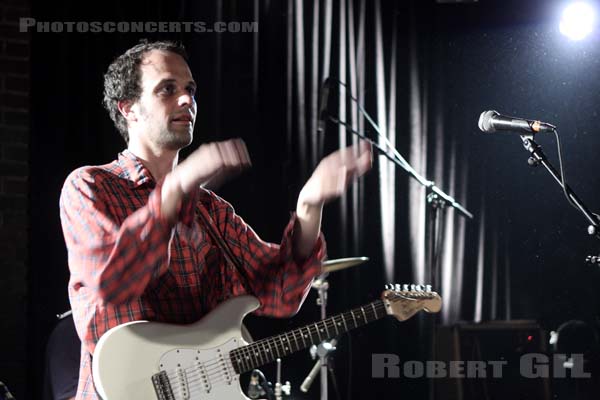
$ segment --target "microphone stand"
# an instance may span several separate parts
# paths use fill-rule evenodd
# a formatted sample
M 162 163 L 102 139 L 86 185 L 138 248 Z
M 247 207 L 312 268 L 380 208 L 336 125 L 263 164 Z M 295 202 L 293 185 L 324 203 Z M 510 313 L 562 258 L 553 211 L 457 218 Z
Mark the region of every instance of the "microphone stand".
M 406 171 L 408 175 L 424 186 L 426 190 L 427 212 L 426 239 L 425 243 L 426 249 L 426 265 L 427 271 L 426 276 L 434 289 L 441 293 L 441 288 L 438 287 L 440 272 L 441 250 L 443 246 L 443 227 L 445 209 L 449 206 L 458 211 L 461 216 L 472 219 L 473 215 L 452 197 L 444 192 L 431 181 L 423 177 L 410 165 L 387 139 L 366 111 L 354 97 L 347 92 L 346 96 L 354 101 L 362 114 L 386 143 L 387 149 L 383 147 L 356 130 L 347 122 L 327 114 L 327 118 L 336 124 L 344 126 L 347 130 L 368 142 L 382 155 Z M 430 320 L 430 337 L 428 343 L 427 355 L 430 360 L 436 360 L 436 344 L 437 316 L 432 316 Z M 429 399 L 435 399 L 433 380 L 429 380 Z M 348 86 L 343 82 L 336 80 L 339 85 Z M 426 323 L 421 319 L 422 329 Z
M 352 133 L 371 144 L 381 154 L 397 165 L 404 169 L 409 175 L 426 188 L 427 215 L 426 238 L 426 276 L 433 288 L 441 294 L 441 288 L 437 285 L 440 281 L 441 251 L 443 247 L 444 217 L 447 206 L 454 208 L 464 217 L 472 219 L 473 215 L 452 197 L 445 193 L 431 181 L 427 180 L 415 171 L 405 159 L 389 144 L 390 151 L 388 151 L 361 133 L 353 129 L 349 124 L 334 117 L 328 116 L 331 121 L 344 126 Z M 430 360 L 436 360 L 436 345 L 437 315 L 431 315 L 429 321 L 428 327 L 431 335 L 427 343 L 429 349 L 425 349 Z M 429 398 L 434 400 L 434 379 L 429 379 Z M 425 328 L 425 321 L 421 319 L 421 329 Z
M 531 156 L 528 160 L 528 164 L 532 166 L 537 166 L 541 163 L 560 186 L 560 187 L 564 189 L 572 203 L 584 216 L 590 224 L 587 229 L 589 235 L 593 235 L 600 240 L 600 223 L 596 214 L 592 213 L 572 190 L 568 185 L 563 186 L 562 178 L 559 173 L 548 160 L 541 147 L 535 142 L 533 133 L 530 135 L 521 135 L 522 142 L 526 150 L 530 152 Z M 600 256 L 588 256 L 586 261 L 593 264 L 600 264 Z

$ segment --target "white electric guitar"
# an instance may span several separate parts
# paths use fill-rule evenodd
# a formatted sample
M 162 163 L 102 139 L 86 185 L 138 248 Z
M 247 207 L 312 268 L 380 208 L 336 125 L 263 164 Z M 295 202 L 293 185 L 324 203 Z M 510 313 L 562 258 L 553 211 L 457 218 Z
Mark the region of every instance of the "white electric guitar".
M 433 314 L 440 310 L 442 301 L 439 295 L 431 290 L 429 286 L 413 285 L 387 285 L 380 300 L 279 335 L 260 340 L 250 344 L 242 339 L 241 324 L 244 316 L 259 306 L 258 300 L 250 295 L 233 298 L 221 304 L 201 320 L 189 325 L 180 325 L 143 321 L 130 322 L 111 329 L 103 335 L 96 346 L 92 368 L 96 390 L 104 400 L 233 400 L 248 399 L 240 390 L 239 375 L 280 358 L 391 314 L 401 321 L 407 320 L 422 309 Z

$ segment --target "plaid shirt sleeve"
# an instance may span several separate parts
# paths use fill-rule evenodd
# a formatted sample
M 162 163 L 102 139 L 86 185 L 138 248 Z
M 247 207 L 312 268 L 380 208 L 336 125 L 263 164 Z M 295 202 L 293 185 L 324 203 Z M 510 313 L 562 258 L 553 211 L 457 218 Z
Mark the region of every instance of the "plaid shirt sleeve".
M 151 279 L 164 273 L 168 267 L 168 244 L 173 230 L 160 215 L 160 185 L 151 195 L 146 205 L 142 206 L 122 221 L 115 209 L 119 204 L 118 195 L 106 181 L 112 178 L 103 171 L 84 167 L 73 172 L 66 181 L 61 194 L 60 203 L 61 219 L 72 277 L 81 286 L 85 286 L 106 302 L 119 304 L 141 295 Z
M 296 260 L 293 253 L 293 236 L 297 221 L 295 213 L 285 229 L 281 243 L 277 245 L 263 241 L 243 219 L 236 214 L 232 206 L 227 202 L 211 192 L 206 193 L 212 198 L 213 209 L 209 211 L 219 230 L 236 257 L 241 261 L 249 280 L 250 290 L 261 302 L 261 307 L 256 311 L 256 315 L 266 315 L 276 317 L 288 317 L 297 313 L 308 293 L 312 281 L 321 271 L 322 261 L 327 253 L 325 243 L 322 233 L 318 238 L 310 256 L 304 260 Z

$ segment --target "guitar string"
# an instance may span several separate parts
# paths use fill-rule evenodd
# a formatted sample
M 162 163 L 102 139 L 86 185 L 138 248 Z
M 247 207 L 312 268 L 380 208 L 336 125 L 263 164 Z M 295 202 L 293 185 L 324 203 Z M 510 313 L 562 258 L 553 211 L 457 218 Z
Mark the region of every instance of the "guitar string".
M 279 349 L 285 356 L 291 347 L 293 353 L 301 349 L 297 337 L 298 333 L 301 337 L 303 342 L 303 347 L 308 347 L 303 338 L 309 337 L 301 332 L 305 328 L 312 340 L 316 341 L 315 335 L 319 336 L 319 340 L 323 340 L 320 333 L 324 334 L 323 329 L 319 329 L 310 325 L 305 327 L 300 328 L 289 333 L 269 338 L 263 340 L 246 346 L 242 346 L 232 350 L 238 353 L 240 360 L 234 360 L 239 364 L 237 365 L 246 363 L 253 358 L 255 363 L 265 364 L 274 360 L 269 357 L 274 357 L 276 353 L 280 358 Z M 352 313 L 347 312 L 322 321 L 326 332 L 328 331 L 327 338 L 334 336 L 329 331 L 330 328 L 339 334 L 338 326 L 346 319 L 349 319 L 343 315 Z M 371 309 L 367 306 L 363 306 L 371 316 L 378 317 L 377 310 L 378 308 L 381 312 L 384 308 L 381 303 L 379 304 L 371 304 Z M 296 350 L 294 350 L 293 342 L 296 342 Z M 265 356 L 260 356 L 261 351 L 265 353 Z M 271 345 L 273 345 L 277 351 L 273 351 Z M 290 340 L 289 335 L 291 335 L 294 341 Z M 211 366 L 216 363 L 207 364 L 203 364 Z M 352 312 L 358 311 L 360 309 L 352 310 Z M 258 353 L 253 349 L 259 349 Z M 235 355 L 231 355 L 233 360 Z M 210 359 L 206 362 L 214 361 Z M 365 312 L 363 309 L 361 314 Z
M 237 350 L 243 354 L 246 353 L 246 359 L 249 359 L 248 354 L 252 355 L 248 348 L 253 346 L 259 350 L 262 344 L 263 351 L 267 352 L 265 346 L 270 346 L 270 342 L 274 345 L 276 349 L 280 349 L 281 344 L 277 344 L 277 339 L 281 342 L 284 337 L 292 350 L 292 352 L 300 350 L 296 337 L 296 332 L 303 336 L 302 331 L 305 328 L 313 341 L 317 341 L 314 337 L 315 333 L 322 341 L 319 331 L 324 334 L 323 329 L 319 329 L 315 323 L 314 331 L 312 325 L 300 328 L 289 333 L 265 339 L 247 346 L 242 346 L 232 350 Z M 345 315 L 350 314 L 354 318 L 353 312 L 361 312 L 363 315 L 364 322 L 368 323 L 367 314 L 378 319 L 377 309 L 385 309 L 382 303 L 375 302 L 339 315 L 334 316 L 321 322 L 327 333 L 327 339 L 334 336 L 329 331 L 328 327 L 336 330 L 336 334 L 340 334 L 337 326 L 341 323 L 335 319 L 338 319 L 344 322 Z M 215 384 L 217 385 L 223 381 L 227 381 L 226 375 L 223 371 L 222 362 L 215 359 L 210 359 L 206 362 L 214 361 L 209 364 L 203 363 L 203 366 L 209 365 L 209 368 L 204 368 L 210 384 Z M 191 379 L 186 379 L 189 387 L 199 388 L 197 386 L 204 386 L 202 373 L 195 366 L 184 368 L 186 374 L 186 378 L 191 375 Z M 271 348 L 270 354 L 262 357 L 259 356 L 260 352 L 254 352 L 253 357 L 256 364 L 257 357 L 261 358 L 261 365 L 275 360 L 269 359 L 269 355 L 274 353 Z M 291 334 L 297 343 L 296 350 L 293 350 L 292 342 L 286 337 Z M 235 375 L 237 375 L 233 366 L 233 356 L 230 351 L 230 358 L 229 363 Z M 284 344 L 281 352 L 290 351 Z M 172 379 L 173 373 L 168 373 L 169 379 Z M 303 339 L 303 346 L 307 348 L 306 344 Z M 217 371 L 211 367 L 216 366 Z M 175 371 L 176 378 L 178 378 L 177 372 Z M 238 370 L 240 362 L 236 360 L 238 364 Z M 355 327 L 359 327 L 357 323 Z M 194 378 L 194 375 L 199 377 Z
M 198 386 L 204 387 L 204 382 L 205 378 L 200 370 L 195 366 L 185 368 L 188 387 L 198 388 Z M 223 381 L 226 381 L 226 374 L 223 370 L 223 365 L 222 361 L 218 361 L 218 371 L 211 370 L 211 368 L 204 368 L 210 384 L 215 384 L 217 385 Z M 264 365 L 269 362 L 268 356 L 261 357 L 261 361 Z M 179 377 L 176 371 L 175 373 L 168 374 L 169 379 L 173 379 L 174 374 L 177 381 Z M 268 342 L 272 342 L 277 347 L 281 346 L 275 344 L 275 338 L 268 338 Z M 238 348 L 233 350 L 240 350 L 247 351 L 247 347 L 251 345 Z M 233 367 L 233 359 L 229 359 L 229 364 L 237 376 Z M 333 319 L 326 322 L 333 327 L 335 323 Z M 262 344 L 264 350 L 267 343 L 263 341 L 263 343 L 258 343 L 257 347 Z M 310 334 L 314 335 L 316 330 Z M 254 359 L 257 360 L 255 352 Z M 211 365 L 215 365 L 214 361 Z M 282 352 L 285 350 L 283 347 Z M 299 351 L 299 345 L 297 349 Z
M 237 352 L 242 357 L 236 360 L 237 364 L 242 364 L 253 358 L 256 363 L 265 364 L 274 361 L 271 357 L 280 356 L 279 349 L 285 356 L 291 347 L 293 353 L 301 349 L 296 334 L 300 334 L 303 342 L 303 346 L 307 347 L 306 343 L 303 338 L 309 337 L 301 332 L 305 328 L 313 341 L 317 341 L 314 337 L 315 333 L 321 341 L 322 338 L 319 332 L 324 333 L 323 329 L 319 329 L 315 324 L 314 330 L 312 325 L 300 328 L 289 333 L 269 338 L 263 340 L 249 345 L 236 348 Z M 327 338 L 333 336 L 329 330 L 329 328 L 335 329 L 337 335 L 340 330 L 336 327 L 341 325 L 340 321 L 344 322 L 345 316 L 341 314 L 328 319 L 324 320 L 322 325 L 327 333 Z M 218 369 L 220 362 L 216 359 L 210 359 L 202 363 L 209 375 L 214 375 L 211 367 L 216 366 Z M 364 315 L 364 307 L 370 315 L 373 308 L 373 316 L 378 317 L 376 310 L 383 308 L 381 303 L 376 305 L 371 303 L 371 310 L 368 306 L 363 306 L 361 310 Z M 296 350 L 294 350 L 293 342 L 288 338 L 290 334 L 296 343 Z M 360 309 L 357 309 L 343 314 L 350 314 Z M 261 351 L 265 353 L 265 356 L 260 356 Z M 276 351 L 273 351 L 271 344 L 275 347 Z M 258 353 L 253 349 L 259 349 Z
M 323 333 L 323 330 L 318 328 L 318 323 L 315 323 L 315 328 L 312 332 L 312 325 L 300 328 L 289 333 L 265 339 L 253 344 L 236 348 L 229 352 L 229 365 L 226 365 L 225 370 L 229 367 L 233 371 L 234 375 L 238 375 L 233 366 L 233 355 L 230 353 L 235 350 L 248 360 L 251 354 L 249 348 L 252 347 L 260 349 L 261 344 L 263 347 L 263 351 L 268 352 L 265 346 L 268 346 L 271 351 L 269 355 L 261 358 L 260 362 L 263 364 L 274 361 L 269 359 L 271 353 L 274 354 L 269 344 L 273 343 L 278 351 L 280 344 L 277 344 L 277 339 L 283 345 L 282 352 L 290 350 L 283 343 L 283 339 L 286 339 L 286 343 L 292 348 L 292 352 L 300 350 L 296 335 L 297 333 L 305 337 L 301 330 L 305 328 L 313 341 L 317 341 L 313 336 L 315 333 L 322 341 L 319 330 Z M 345 316 L 349 313 L 355 322 L 355 327 L 358 327 L 354 313 L 356 311 L 363 315 L 364 323 L 368 323 L 367 314 L 371 314 L 371 308 L 373 311 L 372 317 L 379 318 L 377 309 L 385 308 L 382 302 L 375 302 L 356 309 L 332 317 L 320 322 L 325 329 L 327 338 L 334 336 L 328 330 L 329 323 L 336 330 L 336 334 L 340 334 L 336 325 L 340 325 L 339 321 L 336 322 L 336 318 L 340 319 L 346 326 Z M 216 359 L 209 359 L 203 363 L 205 374 L 210 384 L 219 384 L 223 381 L 227 381 L 227 374 L 222 372 L 223 368 L 223 362 Z M 195 366 L 182 369 L 186 372 L 186 380 L 188 388 L 196 389 L 200 386 L 204 387 L 202 373 Z M 166 372 L 170 380 L 178 380 L 179 376 L 176 370 L 170 370 L 174 372 Z M 293 349 L 292 342 L 287 336 L 291 335 L 296 343 L 296 350 Z M 257 363 L 260 352 L 254 352 L 254 361 Z M 211 367 L 216 365 L 217 371 L 213 371 Z M 178 388 L 177 393 L 183 390 L 180 385 Z M 192 375 L 199 375 L 200 377 L 194 379 Z M 303 346 L 307 348 L 306 344 L 303 338 Z M 236 360 L 239 368 L 241 357 L 240 360 Z M 187 379 L 189 374 L 193 379 Z M 410 299 L 404 296 L 401 298 Z
M 214 384 L 218 386 L 221 382 L 234 380 L 235 378 L 227 380 L 227 367 L 234 373 L 228 375 L 239 376 L 233 365 L 234 357 L 233 351 L 236 351 L 237 357 L 236 362 L 239 369 L 250 361 L 254 361 L 254 364 L 263 365 L 275 360 L 269 358 L 275 356 L 275 352 L 272 351 L 271 344 L 273 344 L 277 350 L 281 350 L 284 355 L 301 350 L 296 334 L 299 334 L 302 341 L 302 348 L 308 347 L 304 339 L 309 336 L 311 341 L 316 342 L 314 335 L 318 336 L 319 340 L 323 340 L 319 332 L 327 333 L 326 339 L 334 336 L 328 329 L 329 324 L 339 334 L 338 326 L 343 322 L 346 333 L 348 329 L 346 322 L 347 317 L 351 317 L 354 323 L 354 328 L 360 326 L 356 318 L 355 312 L 362 316 L 365 324 L 369 323 L 367 314 L 374 316 L 374 320 L 381 318 L 377 313 L 377 309 L 385 311 L 385 307 L 382 301 L 377 301 L 367 305 L 342 313 L 319 322 L 296 329 L 288 333 L 264 339 L 252 344 L 232 349 L 228 354 L 229 358 L 222 360 L 216 358 L 205 360 L 202 364 L 210 385 Z M 200 387 L 204 387 L 202 374 L 196 366 L 183 368 L 188 389 L 196 390 Z M 403 295 L 400 293 L 396 296 L 406 300 L 419 300 L 434 298 L 434 296 L 417 296 L 421 299 Z M 166 371 L 169 380 L 174 382 L 180 380 L 177 370 Z M 183 391 L 182 385 L 178 385 L 175 391 L 179 393 Z M 296 350 L 293 349 L 293 343 L 289 338 L 290 334 L 296 344 Z M 187 379 L 188 376 L 199 375 L 199 378 Z M 225 374 L 223 370 L 222 364 L 225 364 Z M 305 328 L 308 336 L 302 332 Z M 261 352 L 265 352 L 265 356 L 260 356 Z M 282 356 L 277 351 L 277 357 Z M 387 313 L 383 312 L 382 317 Z
M 235 348 L 242 356 L 242 362 L 237 363 L 239 364 L 243 363 L 244 357 L 247 361 L 251 356 L 255 361 L 264 364 L 275 360 L 270 360 L 271 355 L 276 353 L 280 357 L 279 350 L 285 355 L 290 348 L 294 351 L 300 350 L 300 346 L 296 345 L 296 350 L 294 350 L 291 340 L 285 341 L 290 344 L 288 348 L 286 344 L 276 342 L 283 342 L 281 338 L 275 337 L 271 337 L 252 344 Z M 206 360 L 202 363 L 204 368 L 209 374 L 215 369 L 210 367 L 220 368 L 221 361 L 216 358 Z M 333 327 L 336 322 L 327 320 L 327 324 Z M 310 331 L 310 335 L 313 336 L 318 333 L 316 329 Z M 287 339 L 287 335 L 291 334 L 296 335 L 296 331 L 293 331 L 288 334 L 282 336 Z M 260 351 L 264 351 L 266 353 L 264 356 L 260 356 Z M 187 367 L 186 369 L 196 369 L 197 366 Z M 273 352 L 271 345 L 278 351 Z M 254 351 L 258 348 L 259 352 Z M 311 325 L 308 329 L 312 329 Z
M 249 349 L 252 345 L 259 350 L 262 343 L 263 351 L 268 352 L 265 346 L 269 346 L 271 352 L 270 354 L 274 354 L 270 346 L 270 343 L 274 344 L 276 349 L 279 350 L 280 344 L 277 344 L 277 340 L 283 343 L 282 339 L 286 339 L 286 343 L 292 348 L 292 352 L 301 350 L 296 337 L 297 333 L 303 336 L 302 329 L 305 328 L 313 341 L 317 341 L 313 336 L 315 333 L 321 339 L 318 326 L 315 323 L 315 330 L 312 332 L 312 325 L 300 328 L 289 333 L 270 338 L 265 339 L 251 345 L 243 346 L 236 348 L 229 352 L 229 363 L 226 367 L 230 367 L 236 377 L 238 375 L 233 367 L 233 350 L 237 350 L 240 355 L 246 354 L 250 354 Z M 358 327 L 354 313 L 360 311 L 362 313 L 365 324 L 369 322 L 367 319 L 367 314 L 371 314 L 371 310 L 372 308 L 374 319 L 380 318 L 377 313 L 377 309 L 385 308 L 382 303 L 377 304 L 371 303 L 371 309 L 368 306 L 364 306 L 343 314 L 338 315 L 326 320 L 322 321 L 322 326 L 324 327 L 328 337 L 332 336 L 328 329 L 329 324 L 336 330 L 336 334 L 340 334 L 336 325 L 341 326 L 340 321 L 335 322 L 337 317 L 346 325 L 345 315 L 349 314 L 355 320 L 355 327 Z M 202 381 L 202 376 L 199 370 L 193 366 L 194 370 L 189 373 L 190 376 L 196 375 L 200 375 L 200 378 L 194 379 L 187 379 L 190 367 L 184 369 L 186 372 L 186 378 L 188 390 L 191 395 L 198 391 L 203 392 L 207 391 L 206 390 Z M 227 375 L 220 371 L 223 368 L 219 367 L 219 372 L 218 374 L 212 371 L 206 374 L 209 379 L 209 384 L 217 386 L 222 382 L 234 380 L 236 379 L 234 378 L 227 379 Z M 185 397 L 182 393 L 184 388 L 180 385 L 175 389 L 174 393 L 181 394 Z M 292 341 L 287 337 L 291 334 L 296 344 L 296 350 L 293 349 Z M 224 362 L 213 359 L 211 360 L 217 361 L 207 365 L 223 364 Z M 290 351 L 284 344 L 282 351 Z M 269 362 L 269 354 L 263 359 L 268 361 L 263 363 Z M 171 381 L 173 373 L 167 374 Z M 256 357 L 259 353 L 255 352 L 255 361 L 257 361 Z M 240 363 L 239 360 L 237 360 L 239 370 Z M 307 347 L 305 343 L 303 339 L 303 346 Z M 211 368 L 205 368 L 208 372 Z M 348 331 L 347 327 L 345 325 L 346 331 Z M 261 363 L 262 361 L 263 357 L 261 357 Z
M 294 350 L 292 341 L 287 338 L 288 334 L 282 336 L 288 339 L 284 345 L 282 338 L 276 337 L 268 338 L 253 344 L 234 349 L 242 352 L 241 362 L 235 359 L 235 355 L 231 355 L 232 363 L 234 359 L 238 364 L 242 364 L 244 357 L 247 361 L 251 355 L 255 362 L 260 362 L 262 365 L 275 360 L 271 358 L 276 354 L 280 357 L 279 350 L 285 355 L 292 347 L 292 351 L 299 351 L 301 347 L 298 344 Z M 214 359 L 209 359 L 208 362 L 213 361 L 217 361 L 209 364 L 204 363 L 206 374 L 214 377 L 216 372 L 212 367 L 217 363 L 216 369 L 221 370 L 221 362 Z M 336 319 L 332 318 L 331 320 L 326 320 L 325 326 L 327 331 L 336 327 Z M 308 325 L 308 331 L 312 339 L 316 341 L 314 336 L 318 334 L 318 329 Z M 195 366 L 186 368 L 186 371 L 191 369 L 195 372 L 199 370 Z M 276 352 L 272 351 L 271 343 L 278 351 Z M 296 330 L 289 333 L 296 336 Z M 252 347 L 257 348 L 259 352 L 250 349 Z M 264 351 L 265 355 L 261 356 L 260 351 Z M 336 316 L 337 319 L 341 319 L 343 316 Z M 303 346 L 307 347 L 305 341 Z M 271 351 L 266 350 L 268 346 Z M 329 334 L 328 338 L 333 335 Z M 277 344 L 277 341 L 282 342 Z

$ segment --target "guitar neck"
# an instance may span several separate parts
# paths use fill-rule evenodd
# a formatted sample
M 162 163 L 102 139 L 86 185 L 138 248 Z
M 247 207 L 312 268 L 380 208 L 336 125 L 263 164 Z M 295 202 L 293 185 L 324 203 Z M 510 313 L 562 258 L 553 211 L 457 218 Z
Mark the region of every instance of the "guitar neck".
M 368 304 L 354 309 L 296 329 L 289 332 L 257 341 L 249 345 L 235 349 L 230 352 L 230 357 L 235 370 L 239 374 L 246 372 L 285 356 L 319 343 L 379 319 L 387 315 L 383 301 L 378 300 Z

